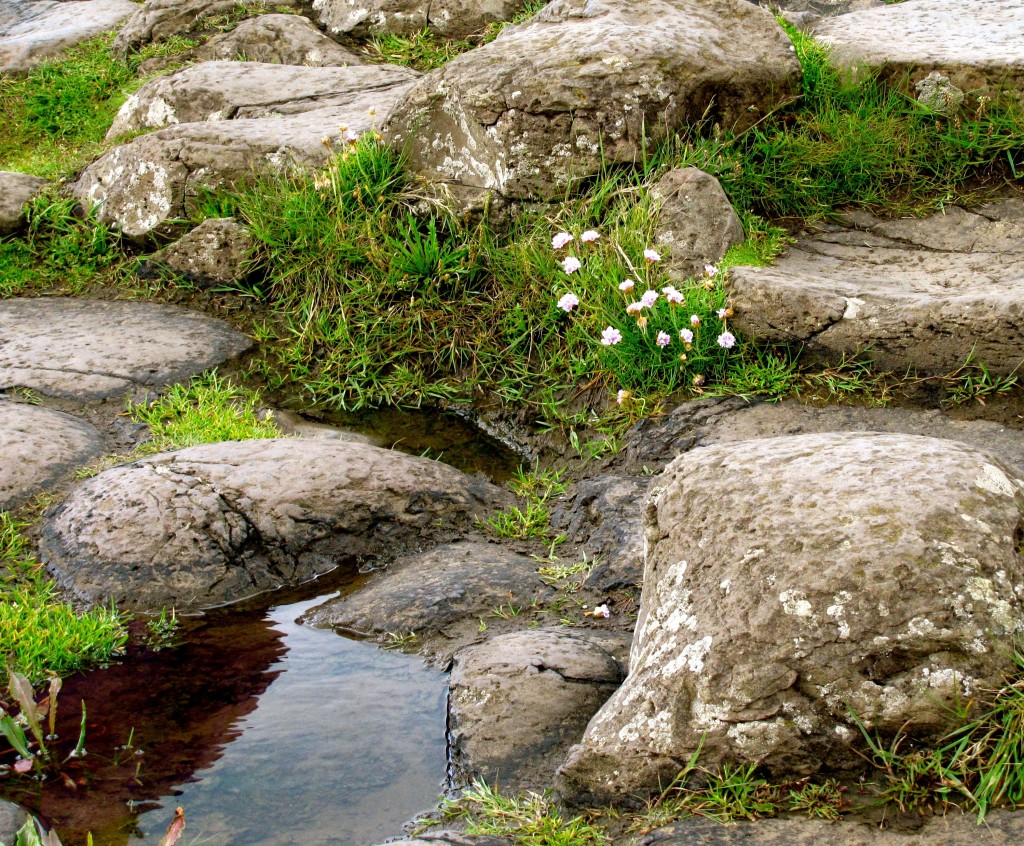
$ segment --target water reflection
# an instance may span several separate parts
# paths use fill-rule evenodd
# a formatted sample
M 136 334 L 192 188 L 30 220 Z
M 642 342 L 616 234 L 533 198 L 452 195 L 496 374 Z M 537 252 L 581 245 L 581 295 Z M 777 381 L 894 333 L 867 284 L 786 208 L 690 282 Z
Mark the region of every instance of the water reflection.
M 6 789 L 8 797 L 27 804 L 52 823 L 68 846 L 84 843 L 90 829 L 96 845 L 157 844 L 177 805 L 184 805 L 188 824 L 184 841 L 218 846 L 266 846 L 375 843 L 399 832 L 402 822 L 433 805 L 444 781 L 446 676 L 426 668 L 418 659 L 293 623 L 302 612 L 325 596 L 272 609 L 265 615 L 231 614 L 199 623 L 185 646 L 133 657 L 124 664 L 68 681 L 61 696 L 60 735 L 73 746 L 80 698 L 84 695 L 89 709 L 87 767 L 79 775 L 89 783 L 73 792 L 53 779 L 30 796 Z M 112 751 L 125 744 L 134 726 L 133 749 Z

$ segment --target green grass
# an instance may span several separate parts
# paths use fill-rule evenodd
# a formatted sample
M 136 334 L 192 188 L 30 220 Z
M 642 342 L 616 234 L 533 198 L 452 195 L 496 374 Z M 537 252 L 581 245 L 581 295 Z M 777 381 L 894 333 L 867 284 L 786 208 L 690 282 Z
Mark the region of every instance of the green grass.
M 0 656 L 8 665 L 37 683 L 52 673 L 63 677 L 80 668 L 105 662 L 121 652 L 127 640 L 127 633 L 122 618 L 115 610 L 99 608 L 79 614 L 71 605 L 59 599 L 55 586 L 45 576 L 39 563 L 30 555 L 24 534 L 25 524 L 16 520 L 6 512 L 0 512 L 0 569 L 4 574 L 0 586 Z
M 259 395 L 232 385 L 214 371 L 194 378 L 189 383 L 172 386 L 163 396 L 149 404 L 129 404 L 128 412 L 132 418 L 148 425 L 152 441 L 147 442 L 147 452 L 163 451 L 214 442 L 274 438 L 282 436 L 271 418 L 261 419 L 257 413 Z
M 474 42 L 467 40 L 445 39 L 425 28 L 411 35 L 404 35 L 385 33 L 373 36 L 363 45 L 363 51 L 371 60 L 383 63 L 405 66 L 423 72 L 428 72 L 444 65 L 457 56 L 477 46 Z

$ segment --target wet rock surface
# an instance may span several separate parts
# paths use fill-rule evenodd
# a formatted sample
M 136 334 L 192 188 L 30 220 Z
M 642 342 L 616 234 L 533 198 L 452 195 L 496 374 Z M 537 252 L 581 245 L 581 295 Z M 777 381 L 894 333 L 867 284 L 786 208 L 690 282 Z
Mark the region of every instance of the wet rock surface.
M 185 279 L 201 288 L 207 288 L 229 284 L 243 279 L 247 272 L 247 262 L 249 254 L 253 247 L 253 240 L 247 228 L 231 217 L 206 220 L 177 241 L 150 257 L 140 269 L 140 276 L 156 276 L 165 271 Z
M 104 450 L 104 440 L 96 429 L 87 423 L 64 413 L 29 404 L 0 400 L 0 511 L 9 510 L 20 505 L 55 482 L 98 457 Z
M 339 566 L 386 560 L 412 545 L 427 545 L 456 537 L 476 513 L 490 508 L 503 494 L 496 488 L 439 463 L 359 444 L 303 439 L 278 439 L 211 444 L 159 455 L 108 470 L 76 488 L 45 524 L 40 554 L 55 577 L 83 601 L 135 610 L 174 606 L 180 609 L 222 604 L 285 585 L 294 585 Z
M 74 45 L 115 28 L 117 24 L 136 12 L 138 6 L 130 0 L 71 0 L 67 2 L 55 0 L 0 0 L 0 73 L 25 72 L 47 60 L 56 57 Z
M 149 303 L 92 301 L 57 298 L 0 300 L 0 388 L 22 387 L 59 397 L 98 400 L 121 394 L 136 386 L 158 387 L 179 381 L 241 356 L 253 343 L 221 321 L 175 306 Z
M 1024 359 L 1024 200 L 1006 199 L 969 211 L 955 207 L 928 219 L 883 221 L 863 212 L 846 215 L 843 225 L 827 225 L 805 236 L 770 268 L 737 267 L 730 270 L 728 286 L 737 312 L 732 324 L 748 338 L 805 344 L 807 350 L 832 359 L 870 349 L 871 358 L 882 368 L 914 368 L 923 373 L 944 373 L 957 369 L 971 356 L 997 374 L 1012 373 Z
M 319 19 L 331 33 L 361 35 L 386 33 L 415 34 L 428 27 L 443 37 L 455 39 L 482 34 L 490 23 L 510 20 L 526 4 L 524 0 L 421 0 L 314 0 L 313 7 L 317 10 Z
M 1018 47 L 1024 38 L 1024 8 L 1014 0 L 908 0 L 901 3 L 851 13 L 823 21 L 814 28 L 814 35 L 830 47 L 837 62 L 851 68 L 863 67 L 869 72 L 880 71 L 884 77 L 899 79 L 909 74 L 911 85 L 935 71 L 941 73 L 962 90 L 991 95 L 1000 89 L 1018 93 L 1024 81 L 1024 57 Z
M 550 782 L 570 745 L 579 740 L 590 719 L 624 679 L 631 635 L 618 632 L 576 632 L 565 628 L 508 633 L 456 653 L 450 681 L 449 722 L 455 786 L 467 785 L 478 778 L 512 791 Z
M 643 593 L 627 680 L 595 717 L 560 771 L 559 790 L 572 803 L 619 801 L 669 782 L 699 746 L 704 766 L 754 762 L 780 777 L 811 774 L 823 767 L 841 768 L 858 759 L 850 747 L 861 739 L 849 709 L 883 738 L 904 729 L 926 740 L 942 732 L 953 704 L 980 688 L 996 688 L 1013 668 L 1011 644 L 1024 627 L 1023 482 L 1017 472 L 987 453 L 938 439 L 886 434 L 830 434 L 749 440 L 690 451 L 669 465 L 652 492 L 645 515 L 647 546 Z
M 415 632 L 420 637 L 440 632 L 445 643 L 437 647 L 442 658 L 457 649 L 469 628 L 475 634 L 481 617 L 494 623 L 493 611 L 510 605 L 521 609 L 552 592 L 537 577 L 535 560 L 492 543 L 473 541 L 444 545 L 428 551 L 409 554 L 397 560 L 386 570 L 377 574 L 357 593 L 331 600 L 307 612 L 303 621 L 320 627 L 333 628 L 369 635 Z
M 513 199 L 561 198 L 569 180 L 597 173 L 603 164 L 637 161 L 644 137 L 651 143 L 685 122 L 699 120 L 710 106 L 710 120 L 740 130 L 782 101 L 798 85 L 799 69 L 788 39 L 768 11 L 741 0 L 661 0 L 640 4 L 618 0 L 555 0 L 522 25 L 505 29 L 495 41 L 460 56 L 418 82 L 383 127 L 389 141 L 409 150 L 411 169 L 431 180 L 443 182 L 464 193 L 492 191 Z
M 0 172 L 0 236 L 11 234 L 20 227 L 25 217 L 25 205 L 46 186 L 47 180 L 26 174 L 10 172 Z
M 375 93 L 379 91 L 385 105 L 396 86 L 411 82 L 419 76 L 417 72 L 397 66 L 307 67 L 256 62 L 219 61 L 196 64 L 149 82 L 127 100 L 115 119 L 107 136 L 110 140 L 126 133 L 188 123 L 278 117 L 328 109 L 341 110 L 367 104 L 366 113 L 375 103 Z M 367 124 L 370 115 L 352 116 Z
M 975 816 L 958 814 L 954 809 L 948 815 L 920 818 L 909 828 L 887 830 L 874 824 L 849 820 L 835 822 L 798 818 L 760 820 L 753 823 L 742 821 L 725 826 L 711 819 L 695 817 L 651 832 L 636 840 L 634 846 L 804 846 L 817 846 L 826 842 L 832 846 L 959 846 L 981 845 L 994 846 L 1016 842 L 1024 835 L 1024 814 L 1001 811 L 989 812 L 983 825 L 979 825 Z

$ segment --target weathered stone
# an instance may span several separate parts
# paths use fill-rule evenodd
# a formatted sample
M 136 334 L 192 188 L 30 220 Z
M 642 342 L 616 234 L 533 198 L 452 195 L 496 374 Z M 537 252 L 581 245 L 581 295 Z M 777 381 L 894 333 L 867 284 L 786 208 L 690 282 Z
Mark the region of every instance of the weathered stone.
M 208 288 L 239 281 L 246 276 L 246 262 L 253 245 L 252 238 L 247 228 L 232 218 L 207 219 L 179 240 L 150 257 L 140 271 L 142 275 L 151 275 L 164 268 L 202 288 Z
M 578 741 L 592 716 L 621 683 L 625 675 L 625 662 L 620 663 L 614 653 L 628 654 L 630 635 L 618 632 L 591 632 L 550 629 L 508 633 L 457 652 L 450 679 L 449 726 L 454 786 L 462 786 L 480 778 L 505 790 L 546 789 L 570 745 Z
M 26 174 L 10 172 L 0 172 L 0 236 L 9 234 L 17 230 L 23 222 L 25 214 L 25 206 L 48 182 L 44 179 Z
M 884 0 L 774 0 L 769 4 L 762 3 L 758 0 L 749 0 L 780 11 L 789 22 L 806 29 L 821 19 L 884 6 Z
M 9 510 L 23 503 L 78 467 L 85 465 L 103 452 L 103 439 L 94 427 L 69 415 L 37 406 L 0 400 L 0 511 Z
M 180 124 L 141 137 L 120 146 L 88 166 L 72 190 L 82 204 L 97 208 L 97 217 L 130 237 L 140 238 L 154 231 L 177 230 L 173 222 L 186 216 L 197 191 L 244 182 L 261 169 L 313 168 L 322 166 L 343 142 L 338 129 L 343 125 L 356 134 L 373 129 L 410 85 L 407 80 L 388 88 L 350 89 L 345 107 L 323 108 L 303 113 L 263 119 L 246 119 Z M 347 74 L 366 73 L 364 68 L 345 68 Z
M 74 45 L 115 28 L 117 24 L 134 13 L 138 7 L 130 0 L 72 0 L 68 2 L 53 0 L 0 0 L 0 73 L 24 72 L 45 61 L 56 57 Z
M 230 31 L 214 37 L 193 51 L 192 55 L 201 61 L 234 60 L 314 67 L 364 65 L 362 57 L 325 36 L 309 19 L 296 15 L 284 14 L 268 14 L 246 20 Z
M 313 67 L 246 62 L 216 61 L 197 64 L 151 81 L 130 97 L 121 108 L 107 135 L 108 140 L 130 132 L 190 123 L 276 117 L 330 109 L 352 109 L 354 104 L 374 106 L 379 91 L 386 102 L 393 99 L 396 86 L 407 85 L 420 76 L 417 72 L 397 66 Z M 357 115 L 362 124 L 370 123 L 370 115 Z
M 161 386 L 184 379 L 239 356 L 251 347 L 252 342 L 220 321 L 176 306 L 136 302 L 109 302 L 55 298 L 0 300 L 0 388 L 27 387 L 48 395 L 96 400 L 124 393 L 134 386 Z
M 881 828 L 876 823 L 851 819 L 832 821 L 799 817 L 761 820 L 754 823 L 740 822 L 724 825 L 708 818 L 695 816 L 670 826 L 654 830 L 634 841 L 633 846 L 820 846 L 824 844 L 831 846 L 999 846 L 1019 842 L 1024 835 L 1024 813 L 1005 811 L 991 811 L 985 816 L 984 825 L 979 825 L 976 816 L 951 812 L 918 820 L 911 830 Z
M 1020 367 L 1024 354 L 1024 201 L 1006 199 L 969 212 L 953 206 L 940 215 L 922 220 L 882 221 L 864 212 L 847 215 L 843 225 L 828 225 L 805 237 L 772 267 L 730 269 L 729 286 L 736 314 L 732 325 L 747 338 L 806 345 L 807 351 L 826 357 L 857 354 L 867 349 L 877 366 L 939 374 L 957 369 L 971 356 L 995 374 L 1006 374 Z
M 1007 90 L 1019 96 L 1024 83 L 1024 55 L 1019 48 L 1024 36 L 1024 7 L 1016 0 L 909 0 L 905 2 L 856 12 L 822 21 L 814 29 L 815 36 L 830 47 L 836 62 L 855 71 L 880 72 L 884 78 L 899 79 L 908 75 L 911 85 L 936 71 L 950 79 L 957 88 L 977 94 Z
M 314 0 L 313 8 L 319 12 L 319 18 L 329 31 L 341 34 L 361 35 L 387 33 L 414 34 L 428 27 L 446 38 L 461 38 L 482 33 L 490 23 L 510 20 L 525 5 L 525 0 Z
M 135 12 L 122 28 L 113 43 L 112 52 L 122 57 L 148 43 L 162 41 L 176 35 L 185 35 L 196 25 L 201 25 L 201 19 L 235 12 L 239 5 L 238 0 L 147 0 L 141 8 L 133 3 Z M 275 0 L 274 6 L 298 6 L 297 0 Z
M 914 87 L 917 92 L 917 100 L 924 107 L 939 114 L 950 115 L 956 114 L 965 99 L 965 93 L 950 82 L 949 78 L 934 70 L 928 76 L 916 83 Z
M 852 713 L 884 740 L 903 730 L 928 741 L 947 729 L 951 708 L 980 689 L 997 687 L 1013 666 L 1013 642 L 1024 629 L 1024 558 L 1019 550 L 1024 531 L 1024 480 L 992 455 L 939 439 L 864 433 L 767 438 L 694 450 L 673 462 L 658 481 L 646 512 L 647 548 L 643 593 L 627 681 L 598 713 L 560 771 L 560 790 L 571 803 L 616 800 L 669 783 L 699 746 L 704 766 L 753 762 L 782 778 L 860 762 L 851 748 L 863 743 Z
M 660 203 L 656 243 L 668 249 L 666 269 L 676 279 L 703 275 L 705 265 L 718 262 L 730 247 L 743 242 L 745 236 L 740 220 L 717 180 L 712 176 L 696 168 L 668 171 L 655 185 L 652 192 Z
M 462 55 L 420 80 L 385 124 L 384 135 L 408 153 L 412 170 L 432 180 L 449 183 L 466 193 L 492 191 L 517 199 L 558 199 L 573 179 L 594 174 L 605 164 L 638 160 L 645 142 L 653 144 L 685 123 L 699 121 L 707 110 L 710 119 L 728 128 L 742 129 L 787 98 L 798 86 L 799 68 L 789 41 L 769 12 L 743 0 L 653 0 L 642 4 L 621 0 L 555 0 L 522 25 L 506 28 L 494 42 Z
M 15 844 L 17 839 L 17 832 L 24 824 L 28 818 L 27 812 L 18 805 L 4 800 L 0 800 L 0 842 Z
M 305 613 L 303 621 L 319 627 L 342 629 L 362 634 L 382 634 L 388 632 L 415 632 L 419 634 L 443 630 L 448 626 L 468 620 L 475 624 L 479 617 L 490 613 L 499 606 L 510 603 L 520 608 L 529 605 L 534 598 L 548 592 L 536 573 L 536 562 L 489 542 L 463 542 L 407 555 L 379 574 L 358 592 L 331 600 Z
M 193 608 L 228 602 L 285 585 L 294 585 L 340 566 L 387 559 L 413 546 L 457 538 L 472 514 L 489 509 L 501 495 L 499 489 L 437 462 L 359 444 L 303 439 L 276 439 L 210 444 L 167 453 L 108 470 L 79 486 L 46 522 L 40 554 L 56 578 L 82 600 L 94 605 L 115 602 L 124 609 Z

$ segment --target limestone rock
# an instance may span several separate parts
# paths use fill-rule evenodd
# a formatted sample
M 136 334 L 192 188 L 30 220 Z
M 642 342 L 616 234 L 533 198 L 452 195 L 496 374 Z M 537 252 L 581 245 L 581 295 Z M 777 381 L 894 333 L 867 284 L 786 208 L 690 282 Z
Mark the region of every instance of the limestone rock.
M 512 632 L 457 652 L 450 679 L 449 724 L 454 786 L 462 786 L 480 777 L 504 790 L 545 789 L 570 745 L 578 741 L 590 719 L 620 684 L 625 675 L 625 666 L 617 661 L 613 653 L 628 653 L 629 634 L 614 632 L 578 632 L 560 629 Z
M 992 455 L 939 439 L 866 433 L 847 433 L 760 439 L 694 450 L 669 465 L 650 498 L 646 514 L 647 548 L 643 593 L 627 680 L 595 717 L 560 771 L 559 789 L 570 802 L 618 800 L 668 783 L 702 742 L 702 765 L 754 763 L 783 778 L 861 762 L 850 749 L 863 743 L 849 709 L 884 740 L 904 729 L 927 741 L 947 730 L 950 708 L 979 689 L 997 687 L 1014 665 L 1012 644 L 1024 628 L 1024 557 L 1019 550 L 1024 531 L 1024 480 Z
M 289 14 L 268 14 L 246 20 L 230 31 L 214 37 L 193 51 L 194 57 L 202 61 L 223 60 L 234 60 L 314 67 L 364 65 L 362 57 L 325 36 L 308 18 Z
M 204 17 L 211 17 L 235 12 L 239 4 L 236 0 L 147 0 L 140 9 L 137 4 L 132 4 L 135 12 L 122 28 L 113 43 L 112 50 L 115 54 L 123 57 L 149 43 L 162 41 L 176 35 L 184 35 Z M 274 6 L 297 6 L 296 0 L 275 0 Z
M 421 634 L 442 630 L 451 625 L 468 620 L 475 625 L 478 618 L 509 602 L 521 609 L 547 590 L 536 574 L 536 563 L 529 558 L 486 542 L 463 542 L 441 546 L 428 551 L 412 553 L 396 561 L 357 592 L 331 600 L 312 609 L 304 615 L 304 622 L 324 628 L 336 628 L 367 635 L 411 631 Z
M 56 0 L 0 0 L 0 73 L 24 72 L 45 61 L 56 57 L 70 47 L 114 28 L 138 9 L 137 5 L 129 0 L 71 0 L 67 3 Z
M 216 61 L 196 64 L 150 81 L 124 103 L 107 134 L 108 140 L 138 130 L 157 129 L 178 124 L 287 116 L 327 109 L 352 109 L 355 104 L 369 104 L 364 111 L 375 105 L 375 94 L 380 91 L 386 104 L 395 87 L 410 83 L 420 75 L 403 67 L 370 65 L 344 68 L 295 66 L 253 62 Z M 370 115 L 352 115 L 365 125 L 371 122 Z
M 313 7 L 319 14 L 319 19 L 331 32 L 360 36 L 385 33 L 414 34 L 427 27 L 444 37 L 455 39 L 481 34 L 491 22 L 508 21 L 525 5 L 525 0 L 314 0 Z
M 743 0 L 652 0 L 641 5 L 627 0 L 555 0 L 522 25 L 507 28 L 492 42 L 462 55 L 420 80 L 384 125 L 385 138 L 408 152 L 412 170 L 430 179 L 448 183 L 469 195 L 491 190 L 515 199 L 560 198 L 572 179 L 595 174 L 603 164 L 637 161 L 644 139 L 651 144 L 686 123 L 698 121 L 709 107 L 711 121 L 742 130 L 797 89 L 800 70 L 789 41 L 769 12 Z
M 52 396 L 96 400 L 122 394 L 134 386 L 161 386 L 182 380 L 233 359 L 247 351 L 253 342 L 221 321 L 176 306 L 137 302 L 111 302 L 50 298 L 0 300 L 0 388 L 27 387 Z
M 961 90 L 989 94 L 1002 89 L 1019 93 L 1024 83 L 1024 55 L 1019 48 L 1024 36 L 1024 7 L 1015 0 L 908 0 L 907 2 L 854 12 L 820 22 L 814 29 L 815 36 L 830 47 L 837 62 L 852 69 L 866 68 L 870 72 L 880 71 L 884 77 L 898 79 L 908 74 L 912 85 L 937 70 Z
M 717 180 L 712 176 L 695 168 L 668 171 L 653 188 L 653 193 L 660 203 L 656 243 L 668 249 L 666 268 L 673 277 L 682 279 L 703 275 L 705 265 L 717 263 L 730 247 L 743 242 L 745 236 L 740 220 Z
M 473 514 L 492 506 L 499 490 L 442 464 L 360 444 L 304 439 L 273 439 L 203 445 L 156 456 L 105 471 L 76 488 L 45 524 L 40 554 L 56 578 L 82 600 L 94 605 L 114 602 L 123 609 L 194 608 L 224 603 L 285 585 L 294 585 L 340 566 L 388 558 L 410 547 L 456 537 Z
M 731 269 L 729 286 L 736 314 L 732 325 L 747 338 L 805 345 L 808 351 L 830 359 L 868 349 L 878 367 L 898 369 L 914 368 L 925 374 L 955 371 L 971 356 L 995 374 L 1007 374 L 1021 365 L 1024 353 L 1024 201 L 1009 198 L 969 211 L 952 206 L 940 215 L 922 220 L 881 221 L 864 212 L 848 215 L 843 225 L 828 225 L 804 237 L 772 267 Z
M 236 282 L 244 278 L 247 258 L 253 244 L 252 238 L 247 228 L 232 218 L 205 220 L 179 240 L 150 257 L 140 271 L 143 276 L 154 275 L 164 268 L 202 288 L 209 288 Z
M 8 235 L 16 231 L 24 220 L 25 206 L 47 184 L 47 180 L 26 174 L 10 172 L 0 172 L 0 236 Z
M 98 457 L 104 450 L 103 439 L 94 427 L 67 414 L 37 406 L 0 400 L 0 512 L 15 508 L 75 469 Z
M 753 823 L 743 821 L 725 825 L 709 818 L 692 817 L 670 826 L 654 830 L 635 841 L 633 846 L 819 846 L 826 843 L 830 846 L 952 846 L 1002 846 L 1020 841 L 1024 834 L 1024 813 L 995 810 L 986 814 L 984 824 L 979 826 L 976 817 L 957 813 L 954 809 L 948 814 L 929 816 L 911 831 L 880 828 L 876 823 L 845 818 L 836 822 L 798 817 L 760 820 Z
M 267 104 L 264 94 L 252 91 L 253 111 L 265 113 L 276 111 L 281 116 L 182 123 L 154 132 L 117 147 L 87 167 L 72 190 L 81 204 L 96 208 L 98 219 L 114 226 L 128 237 L 141 238 L 154 231 L 176 231 L 175 220 L 185 217 L 196 191 L 245 182 L 257 170 L 321 167 L 343 142 L 338 128 L 343 125 L 356 134 L 373 129 L 409 87 L 411 71 L 356 67 L 342 70 L 323 68 L 318 72 L 344 73 L 352 84 L 343 91 L 334 91 L 331 100 L 342 105 L 289 114 L 289 106 Z M 213 95 L 227 107 L 241 110 L 243 105 L 225 96 Z M 387 76 L 400 80 L 389 86 L 378 85 Z M 167 103 L 155 95 L 152 104 Z

